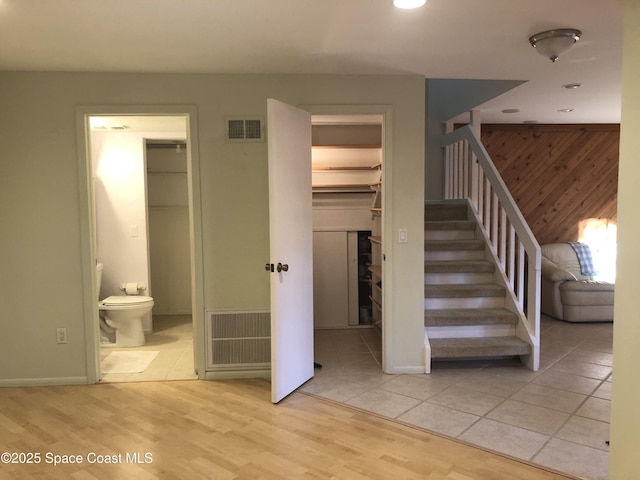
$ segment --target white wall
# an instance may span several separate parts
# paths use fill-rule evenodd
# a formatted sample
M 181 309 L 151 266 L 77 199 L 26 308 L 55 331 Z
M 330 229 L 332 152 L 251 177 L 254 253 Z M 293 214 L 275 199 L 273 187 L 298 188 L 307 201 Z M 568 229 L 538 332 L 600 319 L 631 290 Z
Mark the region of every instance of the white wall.
M 522 81 L 513 80 L 478 80 L 456 79 L 426 79 L 426 105 L 425 156 L 426 161 L 425 172 L 425 200 L 437 200 L 442 199 L 443 167 L 442 149 L 440 143 L 444 123 L 463 113 L 468 112 L 489 100 L 494 98 L 522 84 Z
M 635 0 L 624 0 L 622 95 L 622 113 L 620 147 L 618 202 L 618 260 L 614 312 L 613 385 L 611 411 L 611 446 L 609 468 L 609 479 L 623 480 L 640 478 L 640 457 L 637 452 L 640 441 L 640 416 L 638 412 L 638 400 L 640 396 L 640 383 L 638 379 L 638 353 L 640 349 L 640 305 L 638 293 L 638 273 L 640 269 L 640 251 L 637 246 L 640 235 L 640 217 L 637 204 L 640 165 L 638 158 L 640 139 L 638 132 L 640 128 L 640 95 L 637 86 L 640 69 L 640 4 Z
M 100 299 L 112 295 L 122 295 L 118 285 L 130 281 L 148 284 L 145 182 L 143 146 L 143 137 L 135 133 L 113 132 L 99 132 L 91 133 L 92 158 L 94 170 L 95 187 L 97 248 L 97 260 L 104 264 Z M 132 237 L 129 230 L 134 227 L 138 230 L 137 237 Z
M 81 177 L 75 108 L 83 106 L 192 105 L 197 109 L 199 172 L 201 194 L 202 252 L 204 307 L 212 309 L 262 309 L 269 306 L 269 279 L 263 267 L 268 255 L 268 187 L 265 143 L 242 144 L 223 141 L 226 116 L 266 116 L 266 98 L 271 97 L 296 105 L 388 105 L 392 108 L 393 130 L 390 135 L 392 158 L 385 158 L 389 183 L 389 236 L 400 227 L 409 229 L 409 244 L 388 243 L 386 268 L 394 297 L 388 302 L 390 329 L 387 336 L 389 371 L 400 372 L 422 367 L 423 281 L 423 213 L 425 79 L 416 75 L 394 76 L 138 74 L 0 72 L 0 134 L 3 153 L 0 162 L 0 266 L 0 304 L 2 308 L 0 327 L 0 384 L 83 382 L 88 379 L 84 312 L 91 309 L 91 281 L 85 265 L 89 265 L 86 207 L 81 188 L 87 181 Z M 55 327 L 67 327 L 69 344 L 56 345 Z

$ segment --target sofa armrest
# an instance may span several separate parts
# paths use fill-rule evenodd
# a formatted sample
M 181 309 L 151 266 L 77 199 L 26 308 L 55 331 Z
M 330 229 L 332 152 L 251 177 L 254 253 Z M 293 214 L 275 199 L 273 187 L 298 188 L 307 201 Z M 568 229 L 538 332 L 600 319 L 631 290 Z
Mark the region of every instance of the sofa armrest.
M 567 270 L 558 266 L 548 259 L 542 255 L 541 260 L 541 275 L 548 280 L 554 282 L 558 282 L 572 280 L 577 280 L 576 276 L 571 273 Z
M 567 281 L 553 281 L 544 276 L 541 276 L 541 291 L 540 304 L 541 312 L 551 316 L 563 320 L 563 307 L 562 305 L 559 286 Z

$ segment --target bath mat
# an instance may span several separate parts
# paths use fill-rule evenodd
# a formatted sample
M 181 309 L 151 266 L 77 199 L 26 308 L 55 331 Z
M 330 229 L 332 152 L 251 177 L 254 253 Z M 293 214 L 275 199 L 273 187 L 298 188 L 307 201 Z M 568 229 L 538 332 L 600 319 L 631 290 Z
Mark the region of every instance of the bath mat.
M 110 373 L 118 373 L 122 374 L 137 373 L 143 372 L 159 353 L 158 351 L 113 351 L 101 361 L 101 371 L 103 374 Z

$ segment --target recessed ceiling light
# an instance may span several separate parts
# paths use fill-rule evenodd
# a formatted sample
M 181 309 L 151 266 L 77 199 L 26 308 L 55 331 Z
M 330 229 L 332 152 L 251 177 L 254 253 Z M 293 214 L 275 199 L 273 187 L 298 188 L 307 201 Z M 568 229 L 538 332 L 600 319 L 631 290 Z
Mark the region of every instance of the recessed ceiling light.
M 564 113 L 568 113 L 573 111 L 575 109 L 571 108 L 567 108 L 563 109 L 559 109 L 558 112 Z
M 520 111 L 519 109 L 515 108 L 511 108 L 509 109 L 504 109 L 500 111 L 503 113 L 508 114 L 519 113 Z
M 412 9 L 417 8 L 423 6 L 426 2 L 426 0 L 394 0 L 393 3 L 395 7 L 403 9 Z
M 562 84 L 562 88 L 569 89 L 577 89 L 581 87 L 583 85 L 580 83 L 571 83 L 563 85 Z

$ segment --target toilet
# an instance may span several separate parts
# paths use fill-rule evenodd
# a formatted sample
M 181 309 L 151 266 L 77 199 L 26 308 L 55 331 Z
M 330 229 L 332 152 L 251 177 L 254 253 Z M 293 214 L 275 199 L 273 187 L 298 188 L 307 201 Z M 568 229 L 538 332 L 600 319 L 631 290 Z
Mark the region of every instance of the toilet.
M 145 345 L 145 338 L 142 323 L 142 317 L 152 309 L 154 302 L 152 297 L 132 294 L 122 295 L 110 296 L 98 302 L 98 307 L 101 315 L 104 319 L 107 328 L 115 332 L 115 343 L 102 343 L 102 346 L 123 347 L 135 347 Z M 99 263 L 97 268 L 98 278 L 98 295 L 101 282 L 102 264 Z M 126 284 L 126 289 L 127 293 L 132 292 L 130 284 Z M 138 292 L 144 288 L 140 286 L 136 289 Z

